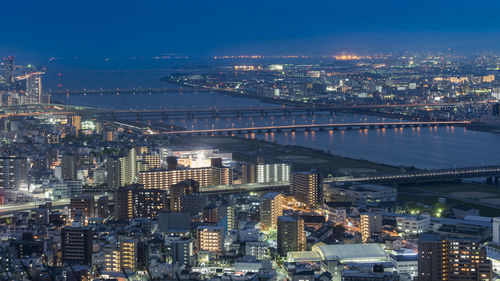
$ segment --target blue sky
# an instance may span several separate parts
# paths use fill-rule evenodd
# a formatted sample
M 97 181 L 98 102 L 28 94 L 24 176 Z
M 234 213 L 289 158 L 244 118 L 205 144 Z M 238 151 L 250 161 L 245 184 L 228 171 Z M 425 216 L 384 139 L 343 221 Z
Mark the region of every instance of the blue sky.
M 99 0 L 54 0 L 44 1 L 20 0 L 5 1 L 1 4 L 0 31 L 0 54 L 12 53 L 35 57 L 64 56 L 101 56 L 152 56 L 164 53 L 182 53 L 192 56 L 206 56 L 228 54 L 281 54 L 285 53 L 326 54 L 348 51 L 365 52 L 386 49 L 430 49 L 447 47 L 469 49 L 499 49 L 500 22 L 498 16 L 500 9 L 500 1 L 490 0 L 464 1 L 394 0 L 307 0 L 303 1 L 259 0 L 181 0 Z

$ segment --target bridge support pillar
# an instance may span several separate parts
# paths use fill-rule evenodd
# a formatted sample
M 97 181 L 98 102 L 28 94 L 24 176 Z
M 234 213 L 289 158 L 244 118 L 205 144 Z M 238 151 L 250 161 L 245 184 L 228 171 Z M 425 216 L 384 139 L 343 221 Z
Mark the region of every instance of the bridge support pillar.
M 486 184 L 493 184 L 493 178 L 490 176 L 491 177 L 487 177 L 486 180 Z
M 497 185 L 499 184 L 499 178 L 500 177 L 496 176 L 494 178 L 494 184 Z

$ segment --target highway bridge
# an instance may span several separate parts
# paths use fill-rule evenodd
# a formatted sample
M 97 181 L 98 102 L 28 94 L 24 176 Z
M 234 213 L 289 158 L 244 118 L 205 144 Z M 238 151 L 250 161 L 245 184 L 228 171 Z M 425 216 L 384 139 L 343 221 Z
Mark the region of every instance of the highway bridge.
M 280 115 L 289 116 L 296 114 L 300 114 L 313 115 L 317 113 L 326 113 L 332 115 L 339 111 L 368 110 L 396 108 L 430 108 L 449 109 L 465 105 L 464 103 L 431 103 L 429 104 L 414 104 L 380 105 L 326 105 L 320 106 L 316 105 L 306 106 L 294 106 L 247 108 L 242 107 L 228 108 L 209 108 L 187 109 L 167 109 L 135 110 L 96 110 L 92 111 L 82 112 L 87 117 L 111 119 L 132 118 L 138 119 L 157 118 L 167 119 L 172 118 L 186 118 L 191 119 L 197 117 L 211 117 L 216 118 L 226 116 L 231 116 L 242 117 L 246 115 L 259 116 L 276 116 Z
M 231 116 L 242 117 L 246 115 L 256 116 L 281 115 L 290 116 L 296 114 L 302 114 L 313 115 L 319 113 L 328 114 L 332 115 L 339 111 L 371 110 L 397 108 L 423 108 L 446 109 L 454 108 L 458 106 L 464 106 L 471 103 L 426 103 L 422 104 L 395 104 L 373 105 L 319 105 L 297 106 L 282 106 L 250 108 L 239 107 L 231 108 L 203 108 L 181 109 L 172 109 L 166 108 L 160 109 L 132 110 L 134 109 L 120 110 L 112 110 L 65 105 L 52 104 L 7 106 L 1 108 L 0 113 L 4 117 L 12 116 L 61 115 L 66 115 L 71 114 L 80 115 L 85 118 L 96 119 L 116 120 L 123 119 L 133 119 L 138 120 L 152 118 L 160 118 L 164 120 L 171 118 L 186 118 L 191 119 L 197 117 L 211 117 L 215 118 L 225 116 Z
M 186 87 L 188 88 L 180 87 L 178 88 L 130 88 L 122 89 L 118 88 L 108 89 L 77 89 L 69 90 L 71 89 L 59 90 L 51 90 L 46 94 L 53 95 L 97 95 L 112 94 L 117 95 L 124 94 L 163 93 L 171 93 L 194 92 L 199 92 L 214 91 L 206 88 Z
M 471 123 L 468 121 L 431 121 L 427 122 L 399 122 L 355 123 L 342 123 L 320 124 L 285 125 L 252 127 L 232 128 L 217 128 L 209 129 L 187 130 L 157 132 L 153 132 L 152 134 L 173 136 L 180 135 L 213 135 L 230 134 L 255 133 L 278 132 L 288 131 L 293 132 L 302 130 L 305 131 L 311 131 L 318 130 L 322 131 L 327 130 L 339 130 L 362 129 L 391 128 L 420 127 L 449 126 L 456 126 L 454 125 L 463 126 Z
M 340 177 L 325 179 L 325 182 L 344 183 L 351 183 L 355 182 L 362 183 L 389 184 L 393 185 L 393 184 L 416 183 L 420 182 L 433 181 L 447 180 L 469 178 L 487 177 L 489 178 L 494 177 L 498 179 L 500 175 L 500 166 L 485 166 L 481 167 L 472 167 L 449 169 L 425 170 L 421 170 L 397 174 L 381 175 L 377 175 L 362 177 Z

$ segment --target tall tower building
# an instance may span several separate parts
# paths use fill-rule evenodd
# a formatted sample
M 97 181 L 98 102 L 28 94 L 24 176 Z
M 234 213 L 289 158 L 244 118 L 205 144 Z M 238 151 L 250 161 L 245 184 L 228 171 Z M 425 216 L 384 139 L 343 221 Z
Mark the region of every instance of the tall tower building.
M 9 86 L 12 86 L 14 82 L 14 73 L 15 65 L 14 60 L 15 62 L 15 57 L 13 56 L 8 56 L 3 59 L 4 61 L 4 70 L 3 68 L 4 75 L 4 79 L 5 83 Z
M 269 192 L 262 196 L 260 202 L 260 217 L 261 229 L 277 229 L 277 222 L 279 217 L 283 215 L 283 197 L 280 193 L 274 192 Z
M 26 103 L 29 104 L 38 104 L 42 103 L 42 79 L 40 74 L 38 73 L 31 73 L 26 79 Z
M 137 161 L 136 152 L 135 148 L 130 148 L 125 152 L 125 156 L 120 158 L 119 157 L 120 165 L 120 186 L 124 186 L 129 185 L 136 183 L 137 174 L 136 163 Z
M 292 174 L 290 186 L 291 191 L 296 201 L 310 208 L 319 205 L 323 203 L 323 193 L 322 178 L 320 174 L 316 172 L 297 172 Z
M 365 242 L 374 234 L 383 232 L 382 231 L 382 226 L 383 222 L 382 219 L 382 215 L 373 213 L 364 213 L 360 215 L 360 228 L 362 236 L 362 241 Z
M 63 180 L 69 181 L 73 181 L 77 179 L 77 159 L 76 155 L 68 154 L 64 154 L 62 158 L 61 165 L 61 176 Z
M 117 189 L 121 186 L 120 173 L 120 162 L 118 158 L 114 157 L 108 157 L 106 161 L 107 179 L 107 185 L 108 189 L 113 190 Z
M 485 248 L 480 245 L 480 241 L 460 238 L 447 238 L 437 234 L 427 233 L 420 236 L 418 243 L 418 280 L 423 281 L 472 280 L 486 281 L 492 280 L 492 268 L 491 261 L 487 259 Z
M 277 250 L 280 255 L 285 256 L 288 252 L 295 251 L 306 251 L 306 236 L 304 228 L 304 224 L 303 220 L 299 217 L 287 216 L 279 216 L 277 224 Z

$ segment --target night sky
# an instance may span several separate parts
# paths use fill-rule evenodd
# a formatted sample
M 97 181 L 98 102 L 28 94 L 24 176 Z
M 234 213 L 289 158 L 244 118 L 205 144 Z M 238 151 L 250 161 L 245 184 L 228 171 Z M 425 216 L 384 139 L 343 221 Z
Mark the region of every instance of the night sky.
M 15 54 L 19 56 L 48 58 L 54 56 L 105 57 L 153 56 L 168 53 L 181 53 L 191 56 L 206 56 L 232 54 L 331 54 L 343 51 L 366 52 L 396 49 L 443 49 L 448 48 L 483 51 L 500 49 L 500 0 L 459 1 L 361 0 L 309 0 L 305 1 L 257 0 L 248 1 L 238 0 L 161 0 L 156 1 L 140 0 L 131 1 L 91 0 L 55 0 L 41 1 L 5 0 L 1 2 L 0 30 L 1 34 L 0 55 Z

